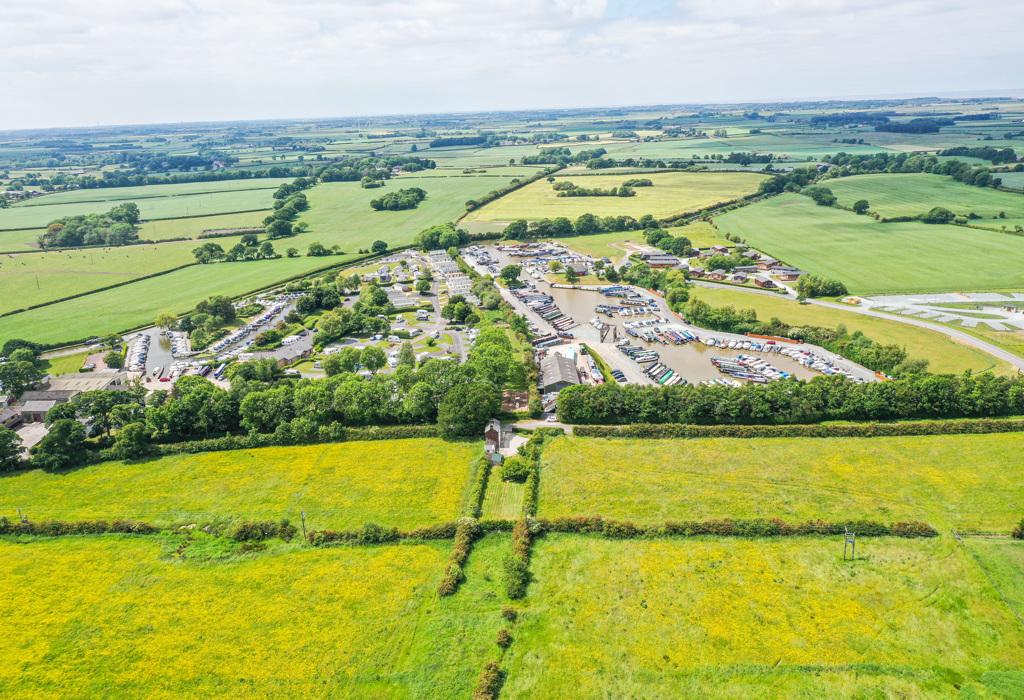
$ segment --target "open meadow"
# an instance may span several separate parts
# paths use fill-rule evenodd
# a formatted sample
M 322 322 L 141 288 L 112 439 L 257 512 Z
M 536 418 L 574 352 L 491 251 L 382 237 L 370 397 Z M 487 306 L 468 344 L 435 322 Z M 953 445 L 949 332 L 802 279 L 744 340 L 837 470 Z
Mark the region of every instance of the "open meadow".
M 946 697 L 969 693 L 975 697 L 1013 697 L 1023 684 L 1024 630 L 968 554 L 951 539 L 909 541 L 886 538 L 859 542 L 857 561 L 843 561 L 841 539 L 812 538 L 766 540 L 620 541 L 570 536 L 545 536 L 535 546 L 531 564 L 534 577 L 506 665 L 509 674 L 501 697 L 651 698 L 668 697 Z
M 833 191 L 842 206 L 849 207 L 858 200 L 866 199 L 874 210 L 886 218 L 922 215 L 935 207 L 943 207 L 958 215 L 968 216 L 973 213 L 982 218 L 971 220 L 972 225 L 996 229 L 1004 227 L 1011 231 L 1018 225 L 1024 224 L 1024 196 L 1006 192 L 963 184 L 947 176 L 924 174 L 871 174 L 828 180 L 822 183 Z
M 458 518 L 480 450 L 479 444 L 441 441 L 437 439 L 406 439 L 184 454 L 136 462 L 106 462 L 59 474 L 34 470 L 0 478 L 0 513 L 12 513 L 19 507 L 36 519 L 81 520 L 104 518 L 138 519 L 161 526 L 229 519 L 298 520 L 304 510 L 310 527 L 320 529 L 356 529 L 368 522 L 409 530 Z
M 468 697 L 482 665 L 493 654 L 493 640 L 501 623 L 497 573 L 508 539 L 491 537 L 479 542 L 466 570 L 468 581 L 455 597 L 438 598 L 436 590 L 451 544 L 447 542 L 333 549 L 283 549 L 221 560 L 181 559 L 174 554 L 178 538 L 157 539 L 104 536 L 0 543 L 0 566 L 6 573 L 0 586 L 0 616 L 16 633 L 0 635 L 0 694 L 6 697 L 255 697 Z
M 654 524 L 671 521 L 725 518 L 780 518 L 786 521 L 868 519 L 886 522 L 921 520 L 942 531 L 950 527 L 1008 532 L 1018 520 L 1024 489 L 1016 475 L 1006 468 L 1024 448 L 1024 434 L 1009 433 L 988 435 L 851 438 L 780 438 L 664 440 L 561 438 L 549 445 L 544 452 L 539 511 L 543 517 L 598 514 L 612 518 Z
M 78 294 L 189 264 L 196 262 L 192 250 L 200 243 L 196 241 L 177 241 L 164 243 L 82 249 L 70 249 L 58 251 L 0 255 L 0 313 Z M 226 249 L 240 241 L 240 237 L 217 238 L 217 243 Z
M 0 338 L 22 338 L 44 343 L 66 342 L 113 333 L 149 324 L 159 313 L 168 312 L 179 314 L 189 311 L 195 304 L 212 295 L 222 294 L 233 296 L 274 284 L 281 280 L 345 262 L 345 256 L 302 257 L 257 261 L 195 265 L 163 275 L 9 316 L 0 318 Z
M 546 179 L 536 181 L 471 213 L 466 217 L 466 221 L 510 221 L 518 219 L 532 220 L 562 216 L 572 219 L 584 213 L 592 213 L 599 216 L 618 215 L 630 215 L 638 218 L 646 213 L 662 218 L 697 210 L 719 203 L 732 200 L 755 191 L 765 175 L 751 173 L 714 173 L 656 172 L 639 175 L 620 174 L 610 175 L 576 175 L 557 177 L 556 182 L 570 181 L 580 187 L 595 188 L 619 187 L 625 180 L 637 177 L 650 178 L 654 186 L 635 188 L 636 195 L 631 197 L 557 197 L 558 193 Z
M 139 239 L 158 241 L 176 238 L 197 238 L 204 232 L 210 230 L 248 227 L 263 228 L 263 218 L 272 211 L 269 209 L 262 211 L 173 219 L 154 220 L 142 223 L 139 227 Z M 223 239 L 217 238 L 215 242 L 221 243 Z
M 742 237 L 751 245 L 790 264 L 810 272 L 843 281 L 851 293 L 864 294 L 999 290 L 1024 288 L 1024 248 L 1019 237 L 997 232 L 970 229 L 951 225 L 931 225 L 915 222 L 881 224 L 870 218 L 839 209 L 818 206 L 810 198 L 795 194 L 784 194 L 717 216 L 715 222 L 721 231 Z
M 894 344 L 905 348 L 910 358 L 929 360 L 929 371 L 936 373 L 959 373 L 968 369 L 975 373 L 989 371 L 1005 375 L 1015 374 L 1015 369 L 1008 363 L 977 349 L 956 341 L 941 333 L 903 323 L 811 304 L 800 304 L 786 297 L 753 293 L 722 287 L 699 286 L 691 289 L 691 296 L 702 300 L 713 306 L 732 306 L 738 309 L 754 309 L 759 319 L 769 321 L 774 317 L 794 326 L 813 325 L 835 328 L 842 324 L 851 332 L 860 331 L 870 338 L 884 344 Z

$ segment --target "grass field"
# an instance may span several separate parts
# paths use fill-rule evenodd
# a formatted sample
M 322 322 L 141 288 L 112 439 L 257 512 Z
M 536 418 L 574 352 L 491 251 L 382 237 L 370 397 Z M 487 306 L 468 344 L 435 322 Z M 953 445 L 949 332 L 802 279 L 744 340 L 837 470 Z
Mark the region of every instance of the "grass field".
M 991 189 L 965 185 L 945 176 L 924 174 L 871 174 L 830 180 L 825 183 L 837 197 L 841 205 L 848 207 L 861 198 L 868 200 L 872 209 L 887 218 L 920 215 L 937 206 L 942 206 L 959 215 L 977 214 L 983 218 L 970 222 L 975 225 L 998 229 L 1003 226 L 1012 231 L 1015 225 L 1024 224 L 1024 196 Z M 1006 218 L 996 218 L 1000 212 L 1005 212 Z
M 56 376 L 77 373 L 84 364 L 90 352 L 83 352 L 70 355 L 65 355 L 47 360 L 43 360 L 44 371 L 48 374 Z
M 45 343 L 63 342 L 112 333 L 151 323 L 157 314 L 164 312 L 183 313 L 208 296 L 217 294 L 236 295 L 265 286 L 286 278 L 344 262 L 345 256 L 284 258 L 273 260 L 192 266 L 169 274 L 6 317 L 0 319 L 0 338 L 23 338 Z
M 546 179 L 539 180 L 467 215 L 467 221 L 509 221 L 517 219 L 537 219 L 563 216 L 572 219 L 587 212 L 599 215 L 631 215 L 638 218 L 648 213 L 660 218 L 696 210 L 755 191 L 765 176 L 749 173 L 705 173 L 662 172 L 643 174 L 654 182 L 654 186 L 637 188 L 635 197 L 557 197 L 557 193 Z M 559 177 L 555 181 L 571 181 L 581 187 L 594 187 L 607 188 L 619 185 L 633 175 L 617 174 Z
M 0 540 L 0 565 L 6 573 L 0 586 L 0 615 L 17 634 L 0 635 L 0 694 L 6 697 L 315 697 L 366 698 L 469 697 L 480 667 L 495 654 L 493 641 L 501 622 L 497 570 L 508 540 L 489 536 L 477 544 L 467 567 L 467 581 L 457 595 L 439 599 L 436 590 L 451 543 L 279 551 L 218 562 L 170 559 L 174 541 L 164 546 L 154 538 L 84 537 L 19 544 Z
M 156 220 L 144 223 L 140 226 L 139 239 L 159 241 L 174 238 L 186 237 L 195 238 L 205 231 L 211 229 L 247 227 L 262 227 L 262 220 L 269 213 L 269 209 L 264 212 L 249 212 L 237 214 L 227 214 L 179 219 Z M 214 239 L 219 243 L 223 239 Z
M 0 256 L 0 313 L 104 287 L 192 263 L 195 259 L 192 251 L 199 243 L 195 241 L 178 241 L 159 244 L 151 244 Z M 226 249 L 238 242 L 239 237 L 217 238 L 217 243 Z
M 1019 616 L 1024 617 L 1024 543 L 1006 538 L 968 538 L 964 540 L 967 549 L 989 576 L 1008 604 Z
M 950 527 L 1008 532 L 1019 519 L 1024 487 L 1007 467 L 1024 448 L 1024 434 L 907 437 L 649 440 L 566 438 L 555 441 L 545 451 L 538 513 L 547 517 L 594 514 L 646 523 L 717 518 L 781 518 L 789 521 L 867 519 L 886 521 L 922 520 L 941 530 Z
M 38 237 L 46 231 L 40 227 L 39 229 L 29 229 L 13 231 L 0 231 L 0 250 L 18 252 L 23 251 L 38 250 Z
M 302 235 L 306 241 L 318 241 L 326 245 L 339 244 L 345 252 L 355 252 L 360 248 L 369 248 L 374 240 L 381 239 L 393 246 L 410 243 L 417 233 L 430 226 L 454 220 L 465 212 L 465 201 L 479 197 L 510 182 L 511 177 L 493 177 L 499 170 L 495 169 L 482 177 L 428 177 L 404 176 L 390 180 L 384 188 L 363 189 L 358 182 L 335 182 L 322 184 L 307 192 L 311 208 L 300 217 L 311 225 L 310 233 Z M 414 209 L 401 211 L 374 211 L 369 204 L 370 200 L 377 198 L 388 192 L 411 187 L 420 187 L 427 192 L 427 199 Z
M 36 470 L 1 479 L 0 513 L 12 513 L 20 507 L 35 519 L 64 519 L 133 518 L 160 525 L 215 521 L 223 518 L 300 520 L 300 512 L 305 510 L 309 527 L 320 529 L 356 529 L 368 522 L 408 529 L 457 519 L 480 445 L 471 443 L 450 443 L 434 439 L 359 442 L 178 455 L 136 463 L 111 462 L 94 465 L 59 475 Z
M 929 371 L 937 373 L 959 373 L 967 369 L 977 373 L 994 369 L 997 373 L 1010 375 L 1016 372 L 1010 364 L 969 346 L 955 341 L 940 333 L 902 323 L 810 304 L 802 305 L 784 297 L 750 293 L 726 288 L 694 287 L 691 295 L 715 306 L 730 306 L 755 309 L 760 320 L 769 321 L 774 317 L 793 325 L 815 325 L 833 328 L 843 324 L 851 332 L 860 331 L 876 341 L 895 344 L 905 348 L 911 358 L 929 360 Z
M 1016 189 L 1024 189 L 1024 172 L 1006 172 L 1002 173 L 999 173 L 995 176 L 1002 178 L 1004 186 Z
M 859 542 L 857 562 L 843 561 L 838 539 L 651 541 L 629 542 L 563 536 L 542 538 L 535 547 L 531 567 L 535 575 L 506 665 L 509 674 L 501 697 L 648 698 L 671 697 L 1013 697 L 1023 684 L 1024 630 L 969 556 L 950 539 L 906 541 L 883 539 Z
M 48 194 L 41 197 L 29 200 L 17 207 L 47 206 L 61 204 L 91 202 L 133 201 L 144 199 L 249 190 L 273 190 L 283 183 L 293 181 L 288 178 L 252 178 L 219 181 L 104 188 L 80 189 Z
M 132 201 L 138 204 L 143 220 L 196 216 L 266 209 L 271 208 L 273 189 L 244 189 L 231 191 L 221 191 L 199 194 L 191 194 L 133 199 L 125 199 L 28 206 L 22 205 L 0 210 L 0 229 L 31 228 L 44 228 L 55 219 L 74 215 L 104 212 L 121 203 Z M 45 197 L 33 201 L 43 202 Z
M 916 222 L 880 224 L 868 217 L 837 209 L 817 206 L 811 199 L 795 194 L 785 194 L 720 215 L 715 219 L 720 230 L 742 236 L 751 245 L 804 270 L 844 281 L 852 293 L 867 294 L 906 292 L 1004 290 L 1024 287 L 1024 246 L 1018 236 L 953 226 L 920 224 Z

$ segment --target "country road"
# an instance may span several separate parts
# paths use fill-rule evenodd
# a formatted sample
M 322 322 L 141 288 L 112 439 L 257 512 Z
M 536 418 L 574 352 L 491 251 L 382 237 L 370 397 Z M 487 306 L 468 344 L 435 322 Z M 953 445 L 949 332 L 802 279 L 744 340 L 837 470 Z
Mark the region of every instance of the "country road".
M 808 299 L 808 303 L 820 306 L 906 324 L 937 332 L 957 341 L 977 349 L 1009 363 L 1020 371 L 1024 371 L 1024 358 L 1021 357 L 981 339 L 954 328 L 916 318 L 884 313 L 865 308 L 832 302 Z M 766 295 L 776 297 L 781 296 L 776 293 L 757 289 L 748 289 L 732 285 L 720 285 L 710 282 L 694 280 L 694 284 L 711 288 L 721 288 L 740 291 L 745 293 Z

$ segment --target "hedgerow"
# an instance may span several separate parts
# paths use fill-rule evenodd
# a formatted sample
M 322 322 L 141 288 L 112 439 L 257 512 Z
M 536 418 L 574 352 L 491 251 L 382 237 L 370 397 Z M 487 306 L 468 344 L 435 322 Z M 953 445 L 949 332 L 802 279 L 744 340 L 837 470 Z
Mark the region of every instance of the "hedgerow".
M 486 456 L 479 459 L 477 465 L 472 490 L 470 494 L 468 508 L 470 517 L 479 518 L 481 514 L 483 503 L 492 466 Z
M 476 520 L 472 518 L 461 518 L 457 525 L 451 554 L 438 590 L 438 594 L 443 597 L 455 593 L 464 578 L 463 567 L 469 555 L 474 541 L 479 533 Z
M 628 425 L 582 425 L 574 427 L 574 434 L 578 437 L 667 439 L 725 437 L 735 438 L 800 437 L 874 437 L 961 434 L 980 434 L 1024 431 L 1024 419 L 952 419 L 936 421 L 875 422 L 842 424 L 823 423 L 817 424 L 761 425 L 703 425 L 670 423 L 662 424 L 640 423 Z
M 278 522 L 270 521 L 241 521 L 235 524 L 228 533 L 230 538 L 240 542 L 249 541 L 260 541 L 278 538 L 289 542 L 295 535 L 298 529 L 285 518 Z
M 119 520 L 61 521 L 56 520 L 44 521 L 12 521 L 6 517 L 0 517 L 0 535 L 28 535 L 51 536 L 107 534 L 111 533 L 145 535 L 155 534 L 159 532 L 158 528 L 143 522 L 132 520 Z
M 799 523 L 788 523 L 780 519 L 717 519 L 701 521 L 671 521 L 655 525 L 637 525 L 628 521 L 609 520 L 599 516 L 577 516 L 536 520 L 536 530 L 541 533 L 559 533 L 592 534 L 618 539 L 709 536 L 751 538 L 826 535 L 842 535 L 848 530 L 860 536 L 891 536 L 909 538 L 935 537 L 939 533 L 931 526 L 918 520 L 888 524 L 870 520 L 826 521 L 818 520 Z

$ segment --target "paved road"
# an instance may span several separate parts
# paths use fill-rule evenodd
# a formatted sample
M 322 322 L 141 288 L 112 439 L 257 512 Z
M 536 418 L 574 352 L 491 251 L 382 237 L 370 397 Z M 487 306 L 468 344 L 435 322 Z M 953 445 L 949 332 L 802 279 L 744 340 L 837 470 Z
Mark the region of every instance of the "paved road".
M 960 330 L 913 317 L 902 316 L 875 311 L 868 308 L 812 299 L 807 299 L 808 303 L 820 306 L 906 324 L 934 331 L 982 351 L 1011 364 L 1020 371 L 1024 371 L 1024 359 L 988 342 Z M 729 285 L 718 285 L 708 282 L 694 281 L 695 285 L 716 288 L 721 288 L 740 291 L 744 293 L 765 295 L 779 297 L 777 293 L 756 289 L 750 289 Z

